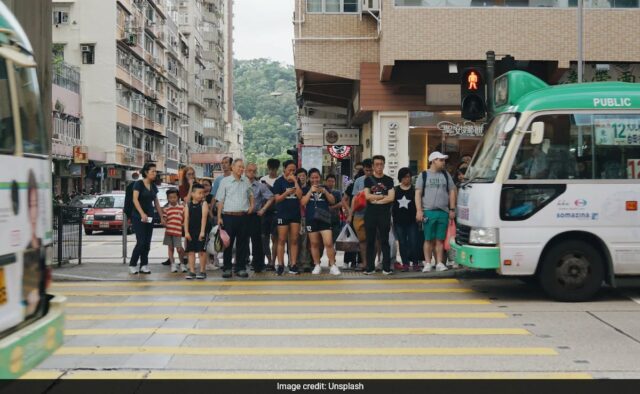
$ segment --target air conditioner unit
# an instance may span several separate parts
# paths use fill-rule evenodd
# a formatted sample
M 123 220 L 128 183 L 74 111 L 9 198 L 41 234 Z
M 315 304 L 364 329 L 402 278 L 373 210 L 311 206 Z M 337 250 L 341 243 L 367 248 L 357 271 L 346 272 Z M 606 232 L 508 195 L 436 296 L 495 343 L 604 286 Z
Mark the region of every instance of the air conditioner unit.
M 84 52 L 91 52 L 91 46 L 89 45 L 81 45 L 81 51 Z
M 379 12 L 380 10 L 380 0 L 362 0 L 362 12 L 370 12 L 368 11 L 375 12 Z
M 137 36 L 134 34 L 129 34 L 127 38 L 127 44 L 130 46 L 135 46 L 137 42 Z
M 121 91 L 119 90 L 123 90 L 123 85 L 119 83 L 117 83 L 116 88 L 116 90 Z

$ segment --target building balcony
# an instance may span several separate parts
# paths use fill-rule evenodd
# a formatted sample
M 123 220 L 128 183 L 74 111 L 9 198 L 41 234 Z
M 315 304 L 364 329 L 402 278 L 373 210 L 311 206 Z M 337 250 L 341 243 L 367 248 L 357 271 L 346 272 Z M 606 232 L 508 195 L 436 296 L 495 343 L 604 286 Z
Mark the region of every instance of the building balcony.
M 140 80 L 138 79 L 134 76 L 132 76 L 131 81 L 131 86 L 135 89 L 141 92 L 144 92 L 144 83 Z
M 145 129 L 145 123 L 144 118 L 140 115 L 135 113 L 131 113 L 131 126 L 132 126 L 141 130 Z
M 179 110 L 177 106 L 169 101 L 167 101 L 167 110 L 172 113 L 177 114 L 179 114 Z
M 116 147 L 116 163 L 125 166 L 140 168 L 144 165 L 145 161 L 144 151 L 134 148 L 118 144 Z
M 127 126 L 131 126 L 132 124 L 132 113 L 126 108 L 120 105 L 116 105 L 117 111 L 117 122 Z

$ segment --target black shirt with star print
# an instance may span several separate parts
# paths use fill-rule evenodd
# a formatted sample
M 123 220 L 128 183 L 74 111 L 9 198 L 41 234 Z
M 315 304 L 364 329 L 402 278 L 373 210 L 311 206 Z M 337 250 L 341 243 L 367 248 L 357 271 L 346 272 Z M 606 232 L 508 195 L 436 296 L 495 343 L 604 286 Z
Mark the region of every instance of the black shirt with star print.
M 399 185 L 395 187 L 395 201 L 393 205 L 392 212 L 393 221 L 395 225 L 408 225 L 416 222 L 415 188 L 412 185 L 409 190 L 403 190 Z

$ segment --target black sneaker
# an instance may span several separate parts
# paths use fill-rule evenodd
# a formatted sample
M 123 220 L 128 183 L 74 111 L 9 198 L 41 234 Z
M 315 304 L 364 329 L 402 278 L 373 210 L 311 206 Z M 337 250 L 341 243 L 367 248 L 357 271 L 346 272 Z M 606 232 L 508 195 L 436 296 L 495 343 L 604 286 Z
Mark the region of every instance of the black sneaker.
M 171 263 L 169 259 L 166 259 L 168 260 L 162 262 L 161 264 L 165 266 L 167 266 L 171 265 Z
M 284 272 L 284 265 L 278 265 L 276 269 L 276 273 L 278 276 L 282 276 Z
M 267 265 L 265 270 L 268 271 L 275 271 L 276 269 L 274 265 Z
M 247 271 L 243 270 L 236 272 L 236 276 L 237 276 L 241 278 L 248 278 L 249 275 L 248 275 Z
M 206 279 L 207 275 L 206 272 L 200 272 L 196 275 L 196 279 Z
M 289 267 L 289 274 L 295 275 L 299 274 L 299 271 L 297 265 L 294 265 Z
M 185 277 L 185 279 L 189 280 L 196 279 L 197 276 L 196 275 L 194 272 L 189 272 Z
M 224 270 L 222 274 L 222 278 L 231 278 L 232 276 L 232 271 L 230 270 Z

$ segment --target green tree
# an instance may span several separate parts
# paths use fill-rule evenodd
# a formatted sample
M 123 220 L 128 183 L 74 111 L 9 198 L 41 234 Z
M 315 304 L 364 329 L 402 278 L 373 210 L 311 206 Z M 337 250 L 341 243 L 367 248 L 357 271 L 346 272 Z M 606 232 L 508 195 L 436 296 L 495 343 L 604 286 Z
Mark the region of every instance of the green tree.
M 292 66 L 286 65 L 267 59 L 253 59 L 251 60 L 235 60 L 234 65 L 234 94 L 235 108 L 243 119 L 245 151 L 245 155 L 248 161 L 256 162 L 262 173 L 266 167 L 266 161 L 273 156 L 282 159 L 290 158 L 286 153 L 296 142 L 296 87 L 295 72 Z

